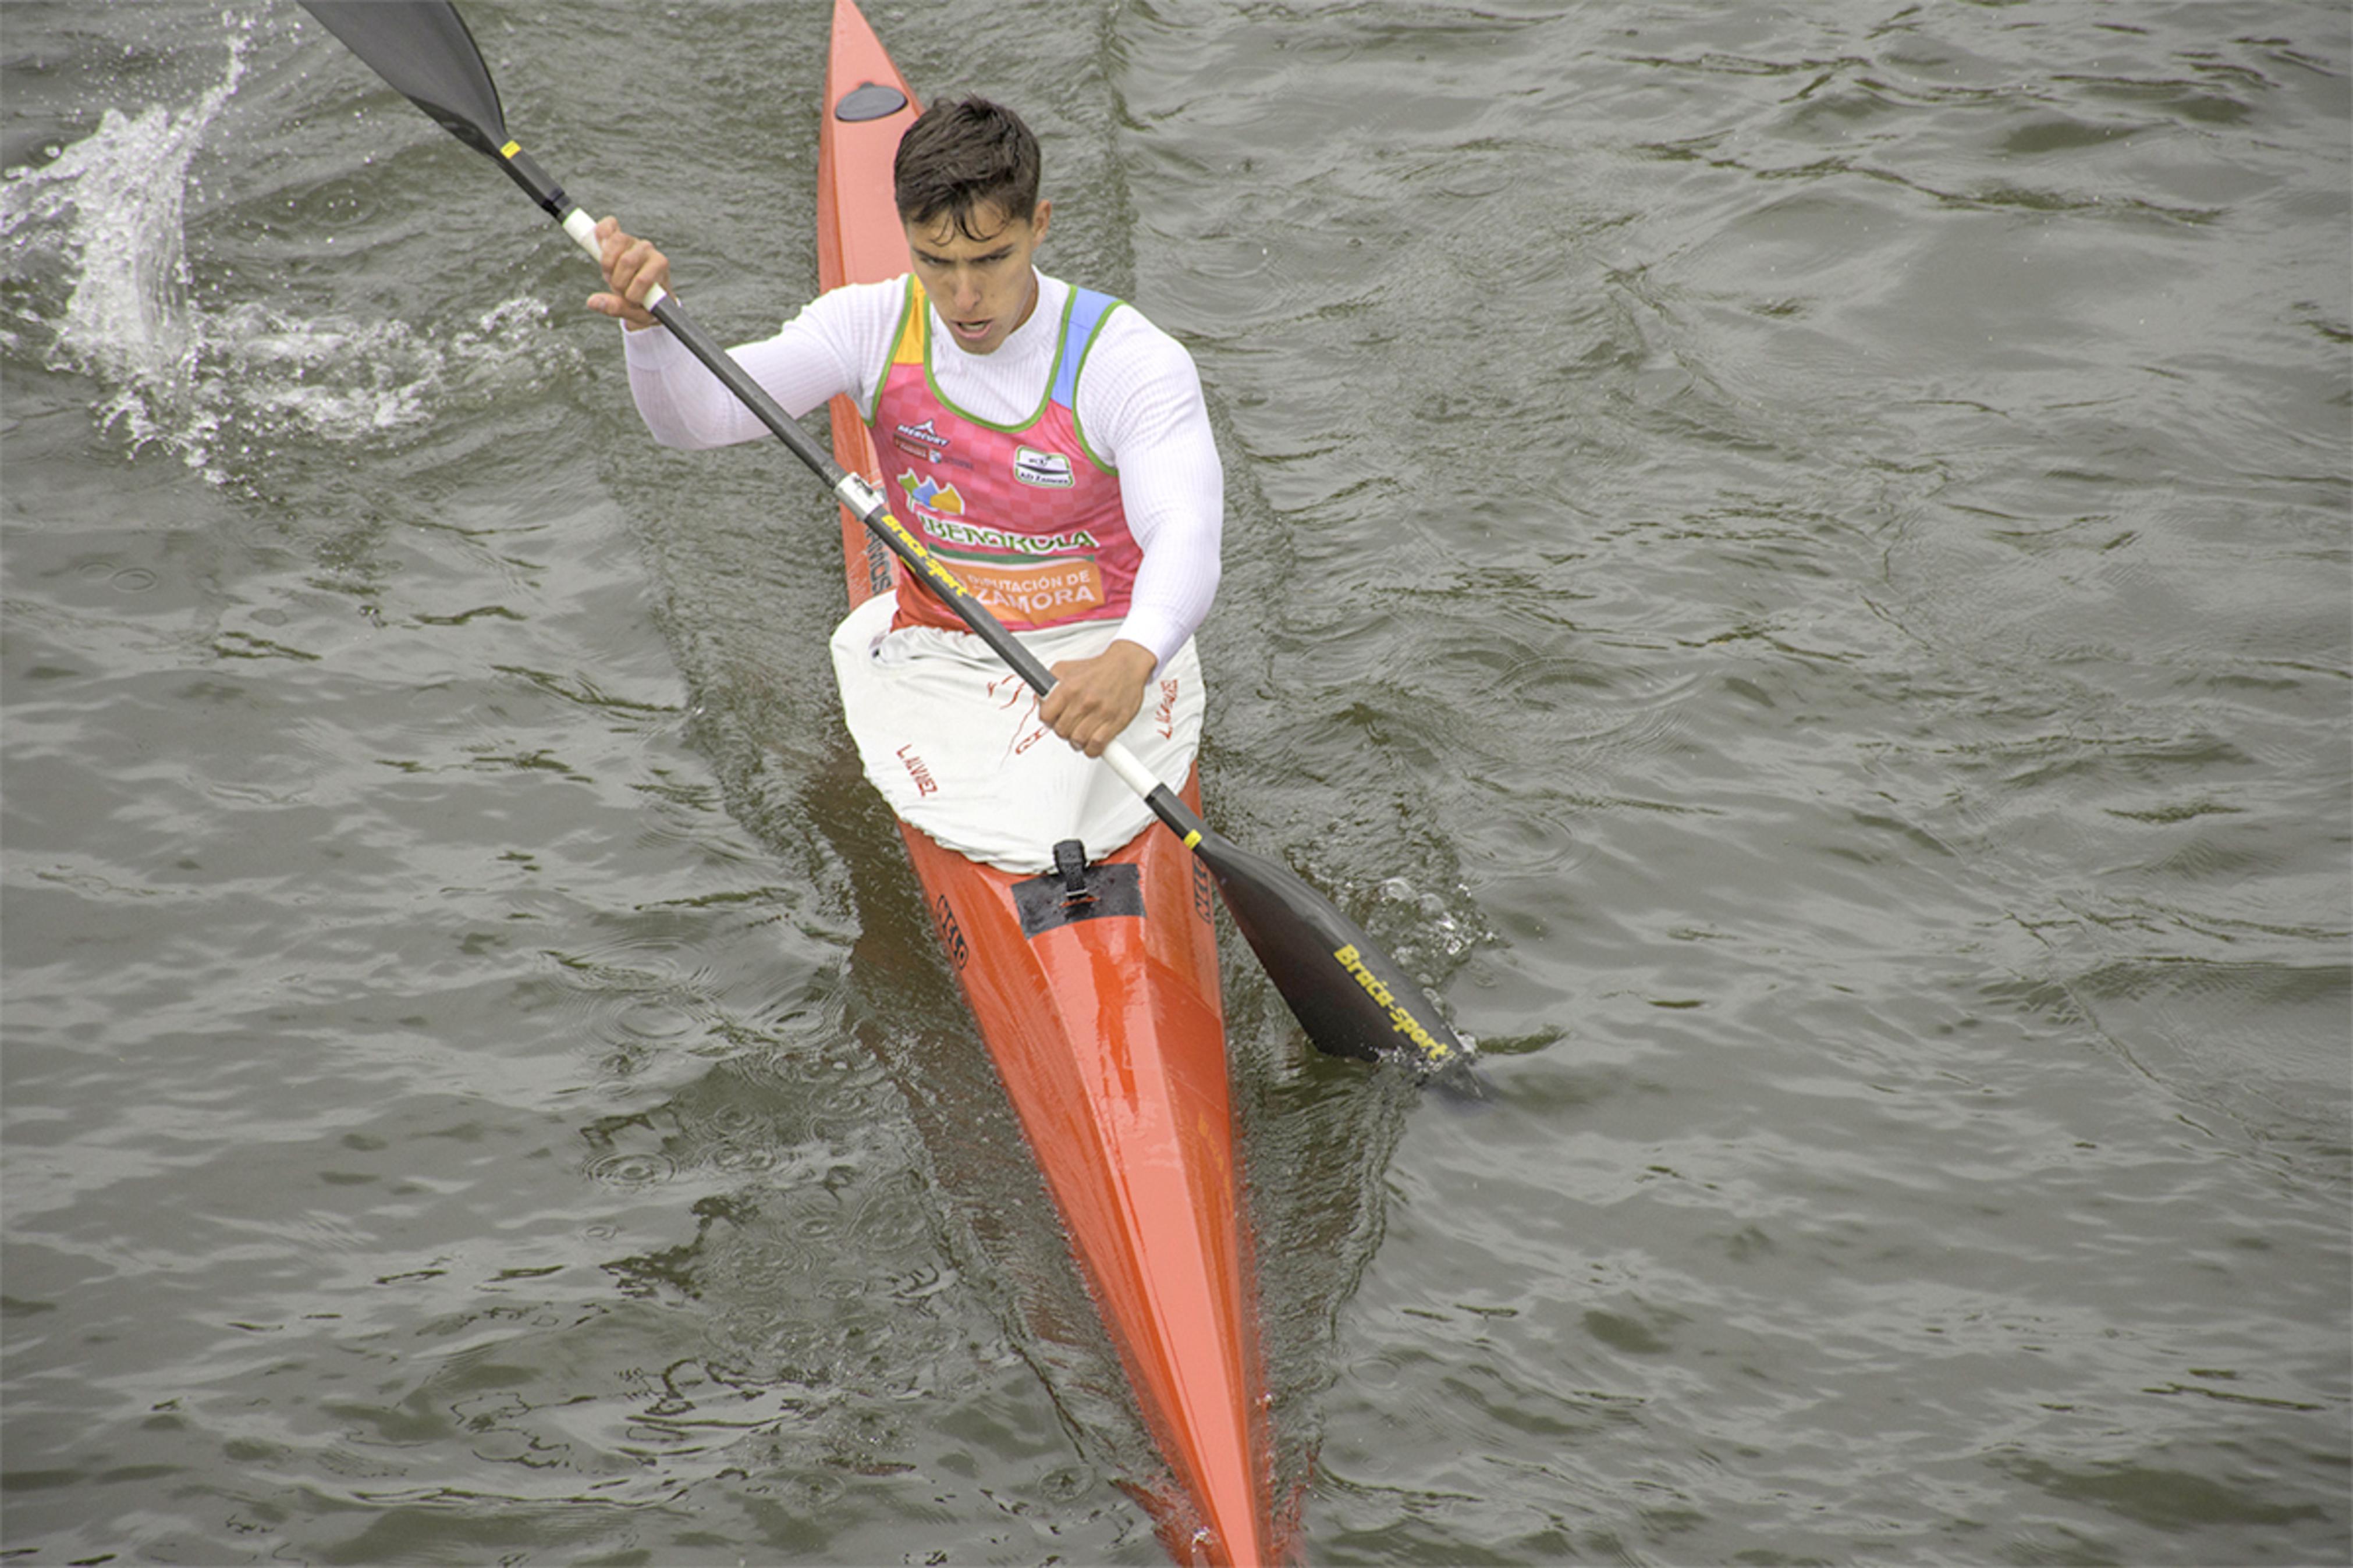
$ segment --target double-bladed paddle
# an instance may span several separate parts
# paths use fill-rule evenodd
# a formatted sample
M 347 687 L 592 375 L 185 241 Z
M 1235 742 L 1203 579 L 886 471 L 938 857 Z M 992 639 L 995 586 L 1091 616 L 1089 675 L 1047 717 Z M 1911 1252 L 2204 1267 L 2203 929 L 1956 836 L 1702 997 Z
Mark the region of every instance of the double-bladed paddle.
M 1398 1059 L 1420 1075 L 1468 1073 L 1470 1053 L 1421 988 L 1364 930 L 1288 868 L 1234 844 L 1211 829 L 1123 745 L 1114 741 L 1103 753 L 1104 762 L 1208 868 L 1234 921 L 1316 1047 L 1328 1054 L 1368 1060 Z M 602 266 L 594 223 L 507 133 L 496 87 L 469 31 L 449 0 L 301 0 L 303 6 L 382 77 L 464 143 L 490 156 Z M 1051 674 L 888 509 L 881 496 L 861 477 L 845 470 L 687 315 L 675 298 L 658 289 L 645 307 L 807 467 L 828 485 L 837 498 L 1042 697 L 1056 683 Z

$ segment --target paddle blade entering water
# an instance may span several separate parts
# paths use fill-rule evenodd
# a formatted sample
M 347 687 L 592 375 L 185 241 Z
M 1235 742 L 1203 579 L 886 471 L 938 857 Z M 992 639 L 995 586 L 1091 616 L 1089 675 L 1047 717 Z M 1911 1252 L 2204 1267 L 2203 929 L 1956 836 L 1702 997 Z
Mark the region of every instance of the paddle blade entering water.
M 1195 850 L 1214 876 L 1229 911 L 1314 1046 L 1324 1053 L 1366 1060 L 1400 1059 L 1419 1076 L 1469 1071 L 1471 1054 L 1416 981 L 1356 923 L 1286 868 L 1244 849 L 1214 833 L 1205 831 Z
M 455 8 L 445 0 L 301 0 L 304 7 L 374 70 L 459 139 L 495 158 L 508 139 L 498 93 L 479 49 Z

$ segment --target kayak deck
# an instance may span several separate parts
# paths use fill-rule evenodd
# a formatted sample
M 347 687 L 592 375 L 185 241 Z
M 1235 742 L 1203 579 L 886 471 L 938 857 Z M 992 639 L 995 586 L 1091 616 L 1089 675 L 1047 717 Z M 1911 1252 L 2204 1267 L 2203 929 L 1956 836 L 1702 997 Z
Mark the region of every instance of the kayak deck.
M 1262 1563 L 1285 1552 L 1270 1501 L 1274 1490 L 1251 1263 L 1240 1197 L 1208 873 L 1172 835 L 1151 828 L 1090 868 L 1076 898 L 1065 877 L 1018 878 L 965 858 L 902 823 L 902 831 L 933 921 L 1053 1200 L 1140 1409 L 1176 1484 L 1176 1495 L 1140 1494 L 1166 1546 L 1177 1563 Z M 819 163 L 818 233 L 821 287 L 892 279 L 908 270 L 907 250 L 892 196 L 892 155 L 918 106 L 852 0 L 836 0 Z M 852 605 L 893 587 L 894 559 L 843 512 L 845 563 Z M 884 480 L 866 426 L 847 398 L 836 398 L 831 419 L 836 458 L 881 487 Z M 1198 810 L 1198 776 L 1184 792 Z

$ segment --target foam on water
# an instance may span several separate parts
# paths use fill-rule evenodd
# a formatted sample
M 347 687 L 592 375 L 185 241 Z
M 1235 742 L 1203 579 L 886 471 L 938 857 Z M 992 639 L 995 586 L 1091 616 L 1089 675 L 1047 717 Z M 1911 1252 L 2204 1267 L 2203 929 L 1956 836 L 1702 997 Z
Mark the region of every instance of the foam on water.
M 221 78 L 184 111 L 152 104 L 132 114 L 108 107 L 92 134 L 65 148 L 44 167 L 11 170 L 0 193 L 0 233 L 14 273 L 24 274 L 53 257 L 67 274 L 68 297 L 53 321 L 46 358 L 51 367 L 83 371 L 114 385 L 113 395 L 100 411 L 109 423 L 122 419 L 136 440 L 160 434 L 147 406 L 151 392 L 168 402 L 184 400 L 195 343 L 188 311 L 184 218 L 190 168 L 207 126 L 218 117 L 246 70 L 247 31 L 227 33 L 227 59 Z
M 188 251 L 187 221 L 195 161 L 248 72 L 255 23 L 222 16 L 227 58 L 219 78 L 185 106 L 106 107 L 90 135 L 59 148 L 48 163 L 9 169 L 0 188 L 0 241 L 15 317 L 0 332 L 0 351 L 100 383 L 93 407 L 100 426 L 120 432 L 132 451 L 153 447 L 177 453 L 213 484 L 232 485 L 251 462 L 287 442 L 344 444 L 422 429 L 449 406 L 535 374 L 555 348 L 539 331 L 546 308 L 534 299 L 511 298 L 457 330 L 335 312 L 304 313 L 250 300 L 210 305 Z

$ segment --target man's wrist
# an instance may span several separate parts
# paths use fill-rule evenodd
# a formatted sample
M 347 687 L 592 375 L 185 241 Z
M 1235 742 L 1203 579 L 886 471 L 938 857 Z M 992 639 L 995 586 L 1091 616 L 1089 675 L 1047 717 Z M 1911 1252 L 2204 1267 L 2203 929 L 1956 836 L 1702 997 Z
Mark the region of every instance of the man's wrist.
M 1121 637 L 1113 640 L 1105 649 L 1104 657 L 1118 655 L 1123 668 L 1136 671 L 1136 679 L 1148 679 L 1159 665 L 1159 658 L 1149 647 L 1132 638 Z

